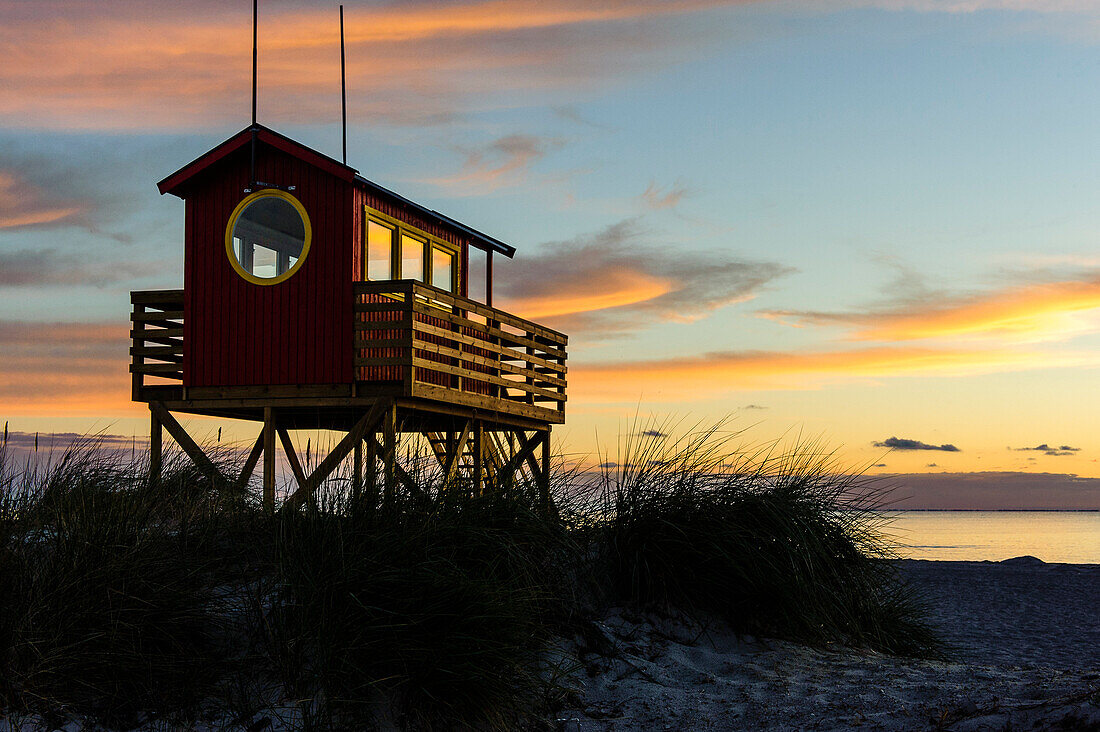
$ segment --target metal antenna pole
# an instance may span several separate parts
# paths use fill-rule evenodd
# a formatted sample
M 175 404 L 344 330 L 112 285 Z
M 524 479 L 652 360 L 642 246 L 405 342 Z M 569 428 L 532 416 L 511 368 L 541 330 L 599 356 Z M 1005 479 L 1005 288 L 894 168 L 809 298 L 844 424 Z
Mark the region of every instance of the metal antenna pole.
M 258 0 L 253 0 L 253 29 L 252 62 L 252 125 L 255 125 L 257 121 L 257 28 L 258 6 Z
M 247 191 L 252 193 L 256 188 L 256 154 L 257 132 L 256 128 L 257 122 L 257 34 L 258 0 L 253 0 L 253 36 L 252 59 L 252 112 L 250 158 L 250 181 Z
M 341 59 L 341 85 L 342 107 L 342 146 L 343 156 L 342 160 L 345 165 L 347 164 L 347 115 L 346 92 L 346 74 L 345 51 L 344 22 L 344 6 L 340 4 L 340 37 Z

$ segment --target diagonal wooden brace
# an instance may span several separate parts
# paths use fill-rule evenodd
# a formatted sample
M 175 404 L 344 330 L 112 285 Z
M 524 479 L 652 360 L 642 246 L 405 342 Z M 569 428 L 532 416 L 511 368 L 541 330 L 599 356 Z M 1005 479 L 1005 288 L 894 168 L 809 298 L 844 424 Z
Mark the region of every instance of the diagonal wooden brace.
M 264 432 L 261 430 L 250 453 L 249 453 L 237 482 L 238 486 L 242 489 L 246 487 L 254 472 L 263 451 L 264 441 Z
M 548 437 L 548 433 L 538 432 L 530 438 L 520 435 L 520 450 L 512 455 L 502 467 L 499 474 L 501 483 L 512 481 L 515 470 L 526 461 L 537 483 L 542 481 L 542 472 L 534 455 L 536 450 Z
M 205 474 L 216 487 L 223 488 L 230 484 L 195 442 L 161 402 L 155 402 L 148 403 L 152 412 L 181 448 L 191 459 L 199 470 Z
M 375 435 L 371 434 L 366 438 L 373 442 L 375 448 L 382 457 L 383 461 L 389 460 L 392 461 L 392 467 L 396 478 L 405 485 L 410 492 L 420 497 L 425 497 L 426 493 L 397 461 L 395 451 L 387 451 Z
M 443 483 L 445 486 L 453 483 L 461 458 L 467 443 L 473 431 L 473 425 L 471 421 L 467 421 L 463 430 L 455 445 L 446 465 L 444 469 L 444 479 Z
M 299 487 L 304 487 L 306 483 L 306 478 L 301 464 L 299 460 L 288 432 L 285 428 L 279 427 L 277 431 L 279 437 L 288 461 Z
M 298 509 L 302 504 L 336 468 L 351 451 L 357 442 L 362 440 L 367 433 L 376 427 L 384 412 L 392 403 L 388 400 L 380 400 L 362 417 L 310 475 L 303 485 L 286 500 L 281 510 L 285 511 Z

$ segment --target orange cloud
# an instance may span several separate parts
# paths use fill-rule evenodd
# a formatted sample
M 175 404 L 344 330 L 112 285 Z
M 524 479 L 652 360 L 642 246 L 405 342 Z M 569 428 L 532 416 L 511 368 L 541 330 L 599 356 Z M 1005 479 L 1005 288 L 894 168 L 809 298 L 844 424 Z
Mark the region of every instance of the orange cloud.
M 245 118 L 251 53 L 248 10 L 210 1 L 176 5 L 117 2 L 77 3 L 0 3 L 0 54 L 0 118 L 22 126 L 61 128 L 183 128 Z M 491 95 L 534 88 L 589 88 L 595 80 L 614 78 L 628 66 L 637 68 L 659 48 L 686 41 L 656 23 L 649 33 L 638 34 L 635 23 L 700 12 L 745 0 L 590 0 L 470 0 L 459 2 L 351 6 L 347 11 L 348 73 L 353 113 L 400 121 L 434 119 L 462 108 L 471 95 Z M 260 40 L 261 115 L 315 122 L 333 121 L 338 113 L 338 28 L 333 8 L 300 10 L 261 9 Z M 599 35 L 585 43 L 566 43 L 560 34 L 595 28 Z M 322 89 L 318 79 L 333 79 L 333 84 Z M 311 119 L 299 119 L 306 109 Z
M 128 372 L 128 333 L 125 324 L 27 322 L 0 321 L 0 401 L 6 416 L 56 416 L 93 415 L 106 417 L 131 415 L 141 409 L 130 402 L 130 378 Z
M 692 321 L 719 308 L 747 300 L 790 270 L 777 264 L 721 257 L 711 253 L 684 251 L 667 243 L 653 244 L 659 235 L 643 226 L 638 219 L 628 219 L 570 241 L 547 243 L 533 253 L 525 254 L 515 262 L 501 262 L 496 285 L 501 306 L 524 317 L 546 320 L 546 324 L 580 338 L 610 338 L 666 320 Z
M 88 206 L 72 202 L 52 201 L 47 193 L 13 172 L 0 170 L 0 229 L 10 229 L 45 225 L 63 222 L 85 212 Z
M 1047 355 L 1042 353 L 1005 350 L 956 350 L 925 348 L 876 347 L 863 349 L 808 352 L 718 352 L 678 358 L 592 364 L 575 363 L 570 366 L 570 395 L 578 399 L 596 401 L 631 401 L 643 397 L 647 399 L 706 397 L 740 390 L 813 388 L 830 379 L 905 376 L 962 376 L 1008 370 L 1093 365 L 1100 360 L 1092 356 Z
M 599 287 L 593 287 L 592 278 L 581 278 L 570 286 L 565 282 L 556 294 L 511 297 L 506 300 L 507 309 L 532 319 L 551 318 L 639 304 L 667 294 L 681 285 L 670 280 L 657 277 L 644 272 L 623 267 L 615 268 L 610 267 L 598 270 Z
M 789 311 L 769 311 L 761 314 L 767 317 L 800 325 L 844 325 L 854 327 L 850 340 L 905 341 L 930 339 L 984 338 L 1013 342 L 1030 342 L 1061 339 L 1100 328 L 1095 312 L 1100 306 L 1100 275 L 1092 275 L 1082 279 L 1043 283 L 1031 283 L 990 293 L 940 302 L 928 302 L 881 312 L 857 313 L 836 313 Z

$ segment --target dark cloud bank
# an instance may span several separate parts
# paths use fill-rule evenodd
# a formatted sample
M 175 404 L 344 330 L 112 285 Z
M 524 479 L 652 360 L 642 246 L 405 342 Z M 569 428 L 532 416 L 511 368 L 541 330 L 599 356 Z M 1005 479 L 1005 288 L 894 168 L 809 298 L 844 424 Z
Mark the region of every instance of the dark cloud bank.
M 1069 456 L 1081 451 L 1081 448 L 1066 445 L 1056 446 L 1051 446 L 1044 443 L 1033 447 L 1009 448 L 1018 451 L 1034 451 L 1041 452 L 1048 456 Z
M 876 447 L 881 447 L 904 451 L 930 450 L 934 451 L 955 452 L 960 452 L 959 448 L 952 444 L 947 444 L 937 445 L 925 443 L 918 440 L 892 437 L 883 441 L 872 443 Z
M 890 508 L 904 510 L 920 509 L 941 510 L 1100 510 L 1100 478 L 1084 478 L 1071 474 L 1008 472 L 977 472 L 973 473 L 949 473 L 903 474 L 881 476 L 883 483 L 894 487 Z

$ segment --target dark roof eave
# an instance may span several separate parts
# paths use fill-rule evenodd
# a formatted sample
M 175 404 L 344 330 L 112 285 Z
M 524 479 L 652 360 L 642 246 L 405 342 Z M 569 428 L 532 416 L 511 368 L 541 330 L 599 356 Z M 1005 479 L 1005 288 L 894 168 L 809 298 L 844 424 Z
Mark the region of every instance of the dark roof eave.
M 157 183 L 160 194 L 175 193 L 180 186 L 226 156 L 250 142 L 253 131 L 256 132 L 258 140 L 290 154 L 294 155 L 327 172 L 350 182 L 359 171 L 347 165 L 260 124 L 255 124 L 245 128 Z
M 410 207 L 420 213 L 444 225 L 458 230 L 484 245 L 486 249 L 498 252 L 510 258 L 514 258 L 515 248 L 427 207 L 420 205 L 401 195 L 361 176 L 356 174 L 355 181 L 393 198 Z

